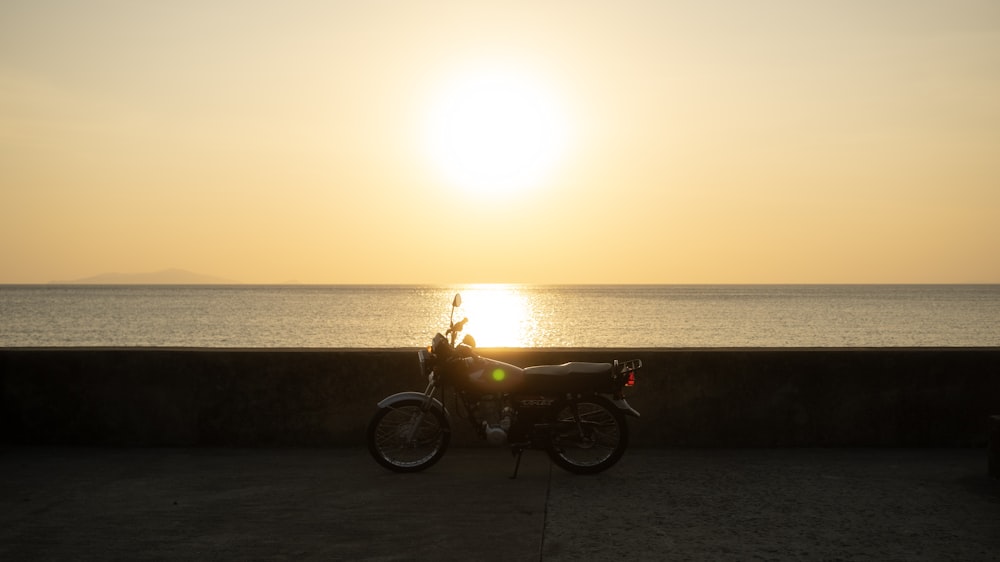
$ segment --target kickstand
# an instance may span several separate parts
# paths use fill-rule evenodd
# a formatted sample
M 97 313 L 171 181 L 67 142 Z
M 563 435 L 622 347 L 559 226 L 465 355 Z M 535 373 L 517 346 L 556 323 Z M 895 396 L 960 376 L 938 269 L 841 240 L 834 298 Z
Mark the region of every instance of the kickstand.
M 510 479 L 516 479 L 518 474 L 520 464 L 524 449 L 520 449 L 513 450 L 512 454 L 516 456 L 516 459 L 513 473 Z

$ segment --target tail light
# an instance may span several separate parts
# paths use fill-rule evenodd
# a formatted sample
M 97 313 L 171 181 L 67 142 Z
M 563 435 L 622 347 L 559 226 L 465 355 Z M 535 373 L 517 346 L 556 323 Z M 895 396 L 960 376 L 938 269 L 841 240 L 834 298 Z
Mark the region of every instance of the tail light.
M 642 367 L 642 361 L 639 359 L 633 359 L 628 361 L 620 362 L 616 359 L 614 363 L 614 368 L 618 375 L 616 375 L 616 381 L 623 383 L 623 387 L 632 387 L 636 385 L 635 371 Z

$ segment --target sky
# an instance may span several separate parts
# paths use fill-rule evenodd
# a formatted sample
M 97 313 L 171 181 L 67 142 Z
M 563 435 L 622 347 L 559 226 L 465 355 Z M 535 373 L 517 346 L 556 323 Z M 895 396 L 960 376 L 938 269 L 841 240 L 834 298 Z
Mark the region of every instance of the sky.
M 4 0 L 0 10 L 0 283 L 33 283 L 179 268 L 247 283 L 417 284 L 516 283 L 1000 283 L 1000 4 L 994 0 L 696 1 L 266 1 Z

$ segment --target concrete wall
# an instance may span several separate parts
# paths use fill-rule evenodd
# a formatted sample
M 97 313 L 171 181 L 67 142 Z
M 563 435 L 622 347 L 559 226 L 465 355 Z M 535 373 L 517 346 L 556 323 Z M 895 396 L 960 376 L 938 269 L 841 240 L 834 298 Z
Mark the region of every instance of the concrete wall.
M 365 427 L 378 399 L 397 391 L 425 389 L 414 350 L 165 349 L 5 349 L 0 349 L 0 386 L 2 390 L 0 439 L 5 443 L 134 446 L 335 446 L 363 444 Z M 576 349 L 482 350 L 482 354 L 519 365 L 640 358 L 645 365 L 628 400 L 643 416 L 630 421 L 634 446 L 987 446 L 991 415 L 1000 413 L 1000 348 L 889 349 L 692 349 L 588 350 Z M 472 444 L 471 431 L 458 431 L 457 445 Z

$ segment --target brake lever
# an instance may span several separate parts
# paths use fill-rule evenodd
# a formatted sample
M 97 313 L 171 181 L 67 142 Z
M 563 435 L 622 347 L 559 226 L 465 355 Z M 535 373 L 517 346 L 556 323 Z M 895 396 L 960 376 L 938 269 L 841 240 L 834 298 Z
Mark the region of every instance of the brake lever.
M 464 329 L 464 325 L 468 322 L 468 318 L 464 318 L 456 324 L 449 330 L 457 333 Z

